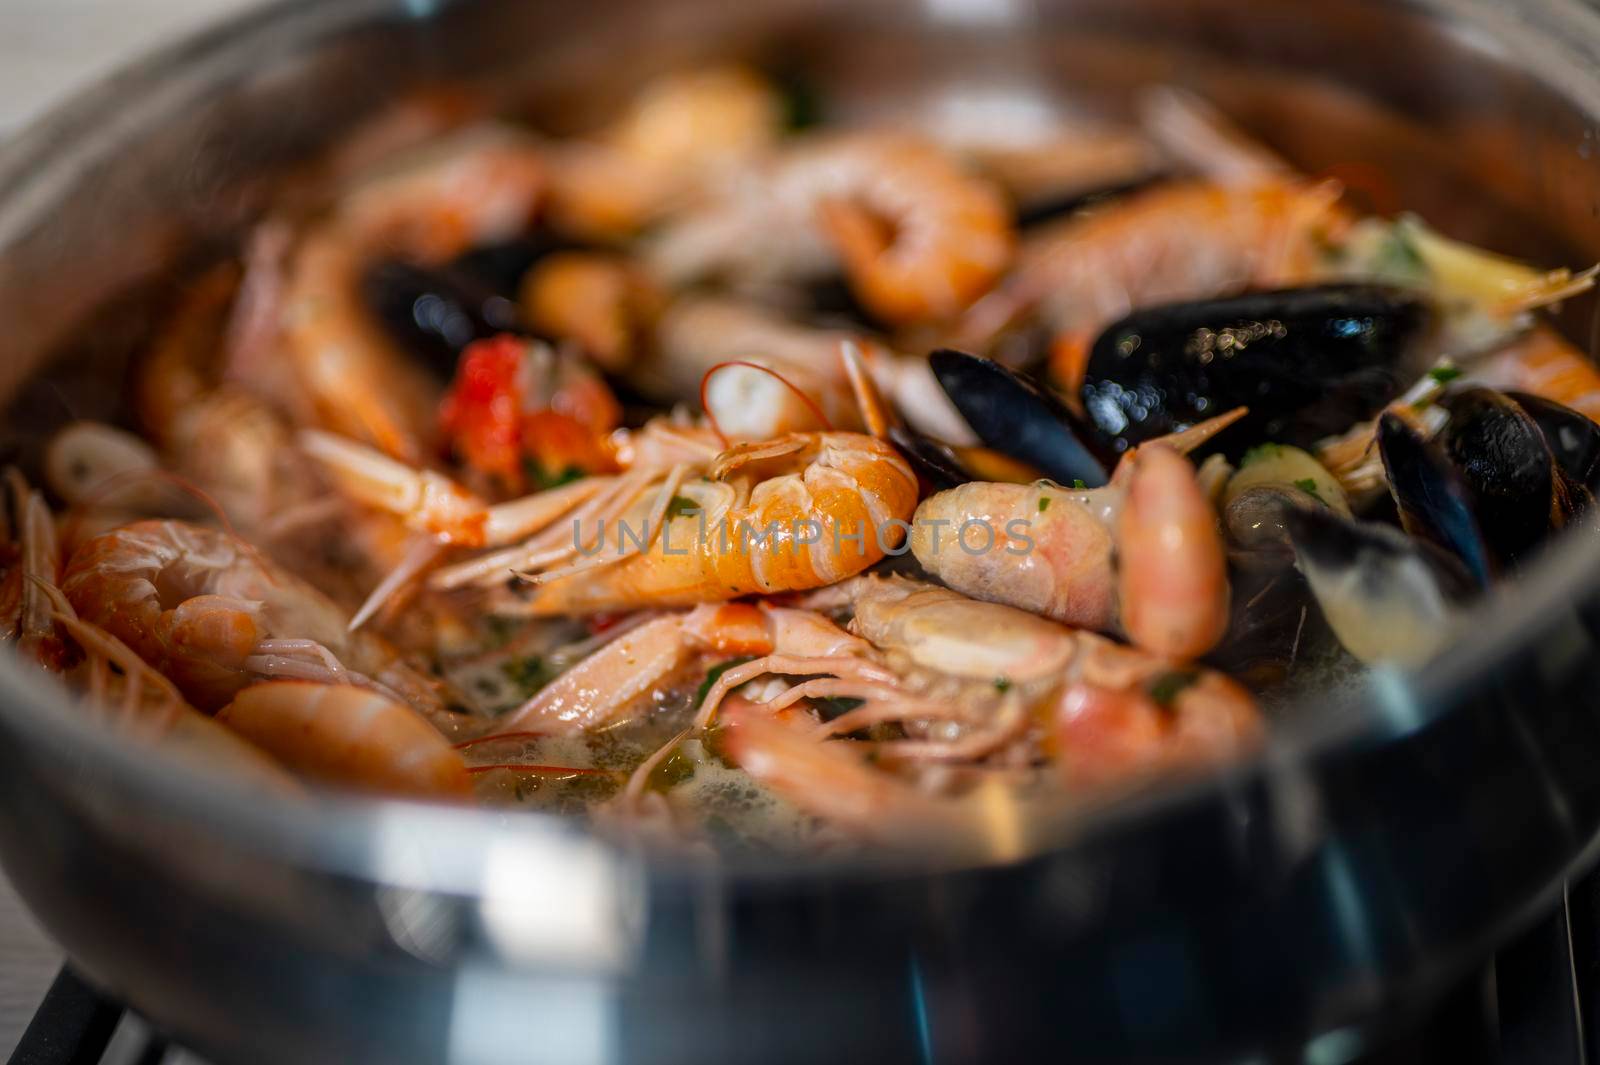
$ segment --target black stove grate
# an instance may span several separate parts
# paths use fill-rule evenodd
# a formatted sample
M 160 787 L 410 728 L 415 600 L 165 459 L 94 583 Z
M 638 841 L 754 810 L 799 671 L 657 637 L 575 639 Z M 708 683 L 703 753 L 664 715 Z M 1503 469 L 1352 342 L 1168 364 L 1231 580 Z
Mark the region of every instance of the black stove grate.
M 1588 1065 L 1588 1045 L 1600 1029 L 1600 873 L 1599 868 L 1567 886 L 1558 901 L 1539 922 L 1498 953 L 1474 975 L 1403 1030 L 1358 1054 L 1326 1046 L 1284 1061 L 1316 1065 Z M 70 968 L 62 968 L 10 1058 L 10 1065 L 201 1065 L 199 1059 L 174 1046 L 132 1013 L 83 982 Z

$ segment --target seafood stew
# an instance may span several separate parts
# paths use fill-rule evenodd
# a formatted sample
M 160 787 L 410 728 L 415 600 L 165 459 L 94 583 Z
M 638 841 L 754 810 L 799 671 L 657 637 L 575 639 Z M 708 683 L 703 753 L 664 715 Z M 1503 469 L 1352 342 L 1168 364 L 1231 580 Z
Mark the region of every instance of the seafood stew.
M 238 253 L 187 283 L 138 364 L 127 423 L 63 423 L 36 468 L 7 469 L 1 623 L 14 651 L 80 692 L 84 709 L 132 740 L 187 750 L 288 801 L 310 785 L 569 813 L 617 835 L 703 852 L 959 846 L 999 802 L 1041 826 L 1152 779 L 1207 770 L 1249 753 L 1298 695 L 1370 663 L 1420 667 L 1449 641 L 1463 611 L 1569 524 L 1585 528 L 1600 443 L 1598 371 L 1541 316 L 1592 285 L 1592 270 L 1535 267 L 1453 241 L 1413 216 L 1364 215 L 1336 180 L 1300 174 L 1194 96 L 1154 87 L 1136 126 L 1060 129 L 1002 152 L 909 128 L 788 126 L 789 101 L 760 71 L 735 66 L 682 71 L 654 82 L 605 126 L 568 139 L 403 104 L 421 142 L 330 162 L 322 200 L 285 199 Z

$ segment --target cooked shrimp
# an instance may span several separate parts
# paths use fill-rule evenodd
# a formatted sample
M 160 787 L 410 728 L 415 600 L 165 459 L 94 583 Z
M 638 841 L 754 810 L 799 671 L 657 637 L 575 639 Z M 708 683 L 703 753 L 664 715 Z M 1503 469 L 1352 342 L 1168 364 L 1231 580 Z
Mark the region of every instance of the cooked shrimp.
M 625 370 L 644 347 L 666 302 L 666 296 L 644 270 L 622 256 L 596 252 L 574 251 L 553 253 L 534 265 L 523 279 L 519 294 L 522 317 L 533 330 L 557 340 L 571 341 L 598 364 L 613 373 Z
M 626 550 L 621 522 L 616 529 L 617 551 L 607 551 L 602 521 L 598 557 L 589 557 L 563 570 L 528 575 L 535 582 L 527 604 L 532 615 L 583 613 L 643 605 L 670 606 L 819 587 L 859 573 L 899 543 L 917 498 L 916 478 L 897 451 L 877 439 L 853 433 L 794 433 L 768 442 L 737 445 L 717 457 L 706 480 L 668 479 L 645 489 L 630 527 L 643 530 L 645 543 Z M 668 505 L 681 494 L 687 505 L 677 508 Z
M 913 139 L 878 133 L 822 138 L 788 150 L 727 197 L 675 223 L 656 246 L 654 263 L 670 281 L 681 282 L 714 273 L 734 273 L 745 279 L 815 276 L 840 263 L 861 300 L 886 320 L 901 323 L 948 319 L 988 289 L 1010 259 L 1014 237 L 1003 197 L 984 180 L 965 173 L 936 148 Z
M 177 521 L 143 521 L 97 536 L 78 549 L 68 563 L 60 586 L 78 615 L 122 640 L 177 686 L 187 699 L 204 711 L 220 706 L 253 680 L 268 675 L 362 683 L 399 696 L 448 729 L 458 728 L 429 681 L 403 662 L 392 649 L 371 634 L 347 632 L 347 618 L 330 600 L 295 576 L 267 562 L 245 544 L 224 533 Z
M 1549 327 L 1542 326 L 1532 330 L 1519 340 L 1473 366 L 1468 375 L 1469 381 L 1504 390 L 1525 391 L 1565 405 L 1592 419 L 1600 419 L 1600 372 L 1592 360 Z
M 688 612 L 663 615 L 630 630 L 566 671 L 519 707 L 498 720 L 495 733 L 524 730 L 567 731 L 600 727 L 617 720 L 653 692 L 670 688 L 710 655 L 785 655 L 817 660 L 864 653 L 869 649 L 823 617 L 803 611 L 730 603 L 700 606 Z
M 411 707 L 365 687 L 297 681 L 276 681 L 247 686 L 217 712 L 217 720 L 304 777 L 335 785 L 387 794 L 428 798 L 464 799 L 471 796 L 471 784 L 462 757 L 432 725 Z
M 960 326 L 960 344 L 981 348 L 1023 314 L 1036 310 L 1062 344 L 1080 343 L 1136 306 L 1219 295 L 1251 287 L 1267 288 L 1295 284 L 1312 275 L 1320 263 L 1328 238 L 1345 220 L 1337 206 L 1340 190 L 1335 182 L 1265 180 L 1240 186 L 1193 181 L 1157 187 L 1076 215 L 1042 229 L 1024 240 L 1015 268 L 999 288 L 973 306 Z
M 849 600 L 857 609 L 851 627 L 874 648 L 871 656 L 758 660 L 725 672 L 705 697 L 697 723 L 704 727 L 734 688 L 767 673 L 824 675 L 783 687 L 777 693 L 737 711 L 740 725 L 807 697 L 861 698 L 862 705 L 812 729 L 812 741 L 836 751 L 829 738 L 890 721 L 904 724 L 912 739 L 843 743 L 843 749 L 873 750 L 879 759 L 905 763 L 977 761 L 1036 746 L 1054 756 L 1071 789 L 1088 791 L 1130 782 L 1157 768 L 1215 763 L 1238 756 L 1258 742 L 1262 723 L 1250 696 L 1223 676 L 1066 627 L 1012 607 L 969 599 L 954 591 L 900 579 L 863 578 L 814 598 Z M 819 797 L 805 792 L 820 782 L 802 770 L 840 756 L 813 753 L 785 762 L 797 775 L 764 760 L 757 749 L 731 745 L 727 749 L 741 766 L 808 810 L 830 818 L 853 806 L 850 794 Z M 789 754 L 800 755 L 799 747 L 784 743 Z M 784 733 L 797 743 L 803 732 Z
M 56 613 L 56 619 L 82 653 L 82 661 L 73 669 L 71 679 L 78 681 L 91 713 L 108 727 L 131 740 L 158 744 L 161 749 L 187 758 L 210 771 L 224 773 L 233 784 L 264 790 L 280 797 L 298 791 L 293 779 L 260 749 L 187 704 L 171 682 L 148 665 L 124 643 L 102 629 L 66 613 Z M 70 611 L 64 600 L 58 605 Z
M 12 542 L 6 545 L 11 564 L 0 584 L 0 641 L 14 640 L 22 656 L 51 670 L 59 670 L 65 662 L 66 649 L 57 630 L 48 591 L 56 585 L 62 562 L 54 522 L 41 494 L 30 486 L 15 468 L 7 468 L 5 478 L 11 513 Z
M 421 370 L 395 351 L 359 297 L 361 273 L 376 255 L 397 255 L 424 263 L 441 262 L 471 246 L 515 236 L 531 219 L 544 191 L 546 166 L 540 148 L 501 128 L 486 126 L 468 129 L 437 143 L 426 153 L 359 184 L 342 198 L 329 220 L 309 233 L 295 254 L 284 292 L 285 351 L 318 420 L 326 427 L 371 443 L 393 456 L 414 460 L 424 452 L 436 391 Z
M 1226 630 L 1229 600 L 1225 556 L 1215 514 L 1189 463 L 1164 446 L 1140 447 L 1126 473 L 1104 489 L 1070 490 L 1045 482 L 1028 485 L 973 482 L 930 496 L 917 508 L 911 547 L 921 565 L 951 587 L 982 599 L 1014 605 L 1073 625 L 1100 631 L 1121 631 L 1155 654 L 1189 658 L 1213 648 Z
M 555 226 L 579 235 L 608 240 L 627 235 L 692 200 L 737 165 L 765 153 L 781 131 L 782 105 L 774 88 L 747 67 L 721 66 L 667 75 L 645 86 L 624 113 L 590 139 L 550 145 L 550 213 Z

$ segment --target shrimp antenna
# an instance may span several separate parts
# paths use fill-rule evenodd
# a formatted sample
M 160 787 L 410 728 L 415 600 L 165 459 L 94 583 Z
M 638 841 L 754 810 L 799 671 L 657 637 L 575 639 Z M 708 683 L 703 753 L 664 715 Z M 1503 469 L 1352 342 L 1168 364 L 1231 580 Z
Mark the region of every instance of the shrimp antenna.
M 782 374 L 770 367 L 749 360 L 729 360 L 710 366 L 702 377 L 700 385 L 700 403 L 713 430 L 725 448 L 730 445 L 729 439 L 721 429 L 708 402 L 708 386 L 713 376 L 721 370 L 736 366 L 744 367 L 764 372 L 777 380 L 797 396 L 825 430 L 833 432 L 833 426 L 816 401 L 797 385 Z

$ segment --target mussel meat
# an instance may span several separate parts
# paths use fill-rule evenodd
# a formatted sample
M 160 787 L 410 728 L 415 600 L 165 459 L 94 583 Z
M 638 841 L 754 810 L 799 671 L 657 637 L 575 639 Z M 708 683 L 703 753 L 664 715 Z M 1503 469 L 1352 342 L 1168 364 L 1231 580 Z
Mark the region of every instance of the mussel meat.
M 1478 585 L 1454 556 L 1387 525 L 1350 520 L 1323 509 L 1295 509 L 1286 515 L 1299 566 L 1328 624 L 1345 648 L 1363 662 L 1387 661 L 1410 667 L 1423 663 L 1450 640 L 1460 609 L 1477 593 Z
M 392 340 L 440 379 L 449 381 L 462 348 L 474 341 L 506 332 L 527 333 L 517 313 L 516 296 L 522 276 L 539 260 L 566 245 L 538 236 L 474 248 L 447 264 L 431 268 L 395 259 L 381 259 L 371 264 L 362 277 L 362 296 Z
M 1236 406 L 1250 407 L 1241 437 L 1305 445 L 1371 416 L 1399 391 L 1406 381 L 1405 352 L 1430 321 L 1430 309 L 1415 294 L 1396 287 L 1367 284 L 1336 284 L 1255 293 L 1229 298 L 1169 304 L 1138 309 L 1106 329 L 1094 343 L 1079 382 L 1073 382 L 1100 448 L 1118 451 L 1187 427 Z

